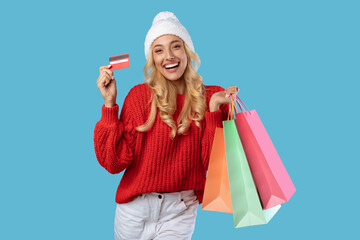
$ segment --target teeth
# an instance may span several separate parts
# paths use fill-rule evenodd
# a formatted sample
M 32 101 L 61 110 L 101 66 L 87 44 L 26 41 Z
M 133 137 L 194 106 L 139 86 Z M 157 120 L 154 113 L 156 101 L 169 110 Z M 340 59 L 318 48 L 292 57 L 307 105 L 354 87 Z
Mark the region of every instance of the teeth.
M 175 63 L 175 64 L 166 65 L 165 67 L 166 69 L 171 68 L 177 66 L 178 66 L 179 63 Z

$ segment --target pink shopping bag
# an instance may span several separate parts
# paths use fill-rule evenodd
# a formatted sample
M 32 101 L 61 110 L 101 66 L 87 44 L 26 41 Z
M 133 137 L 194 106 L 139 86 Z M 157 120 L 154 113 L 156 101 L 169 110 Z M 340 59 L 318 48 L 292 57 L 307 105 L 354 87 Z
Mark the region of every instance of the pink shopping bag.
M 249 111 L 245 104 L 241 100 L 237 95 L 237 101 L 242 111 L 235 115 L 235 121 L 240 138 L 249 163 L 254 180 L 264 209 L 270 208 L 288 201 L 292 196 L 296 190 L 294 185 L 287 172 L 269 136 L 256 111 L 254 110 Z M 246 112 L 242 107 L 240 101 L 247 110 Z

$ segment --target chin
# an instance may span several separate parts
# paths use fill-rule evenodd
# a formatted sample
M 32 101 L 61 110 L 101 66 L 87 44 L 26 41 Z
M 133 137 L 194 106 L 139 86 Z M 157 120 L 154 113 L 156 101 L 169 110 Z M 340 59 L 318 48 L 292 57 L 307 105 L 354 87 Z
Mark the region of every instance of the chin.
M 183 75 L 179 76 L 168 76 L 164 75 L 165 78 L 170 81 L 176 81 L 180 79 Z
M 170 74 L 166 72 L 162 72 L 162 75 L 168 80 L 172 81 L 176 81 L 183 77 L 185 71 L 180 71 L 182 72 L 178 72 L 171 74 Z

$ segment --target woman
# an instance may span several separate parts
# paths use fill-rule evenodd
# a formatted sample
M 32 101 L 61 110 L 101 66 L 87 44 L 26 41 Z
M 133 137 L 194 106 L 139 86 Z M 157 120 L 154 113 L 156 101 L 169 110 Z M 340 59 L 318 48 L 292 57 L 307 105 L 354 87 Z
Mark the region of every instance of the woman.
M 190 239 L 194 231 L 198 205 L 202 202 L 202 199 L 210 153 L 216 127 L 222 127 L 222 120 L 227 119 L 229 96 L 238 92 L 237 86 L 232 86 L 226 89 L 216 86 L 204 86 L 200 75 L 195 72 L 200 62 L 189 34 L 172 12 L 161 12 L 155 17 L 145 40 L 145 55 L 147 60 L 144 68 L 145 82 L 132 88 L 126 97 L 118 119 L 119 107 L 116 103 L 116 83 L 110 66 L 100 66 L 100 75 L 97 81 L 97 85 L 105 101 L 100 121 L 95 125 L 94 138 L 95 151 L 99 163 L 113 175 L 126 169 L 117 190 L 116 197 L 117 204 L 114 227 L 115 239 Z

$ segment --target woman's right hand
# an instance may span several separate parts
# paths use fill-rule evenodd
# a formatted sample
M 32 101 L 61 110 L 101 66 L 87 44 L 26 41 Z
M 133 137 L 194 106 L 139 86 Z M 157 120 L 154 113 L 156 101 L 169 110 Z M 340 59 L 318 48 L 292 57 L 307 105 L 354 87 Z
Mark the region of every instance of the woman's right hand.
M 113 72 L 114 71 L 110 70 L 111 65 L 105 65 L 100 67 L 99 72 L 100 70 L 100 74 L 97 80 L 97 85 L 103 98 L 104 98 L 106 107 L 112 107 L 116 105 L 116 97 L 117 95 L 116 82 L 113 76 Z

